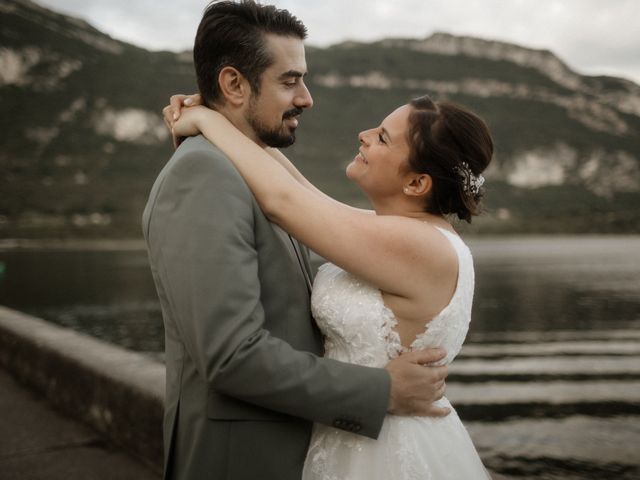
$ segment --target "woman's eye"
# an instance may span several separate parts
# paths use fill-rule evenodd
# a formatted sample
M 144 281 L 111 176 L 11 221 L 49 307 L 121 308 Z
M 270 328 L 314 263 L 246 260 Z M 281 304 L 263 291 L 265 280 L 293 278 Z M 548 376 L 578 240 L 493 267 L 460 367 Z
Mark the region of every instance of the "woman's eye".
M 384 139 L 382 134 L 378 134 L 379 141 L 382 143 L 386 144 L 385 140 Z

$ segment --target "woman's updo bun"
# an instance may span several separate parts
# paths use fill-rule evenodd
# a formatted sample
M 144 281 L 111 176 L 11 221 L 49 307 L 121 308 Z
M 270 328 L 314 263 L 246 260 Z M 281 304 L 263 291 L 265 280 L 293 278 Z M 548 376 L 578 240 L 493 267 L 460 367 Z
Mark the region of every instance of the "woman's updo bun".
M 490 163 L 493 153 L 493 143 L 488 127 L 480 117 L 463 107 L 449 102 L 433 102 L 429 97 L 425 96 L 412 100 L 410 104 L 413 109 L 409 119 L 409 137 L 410 153 L 408 161 L 410 169 L 415 172 L 428 174 L 432 179 L 432 188 L 426 204 L 426 211 L 433 214 L 456 215 L 461 219 L 471 223 L 472 216 L 477 215 L 481 212 L 480 202 L 484 194 L 482 173 Z

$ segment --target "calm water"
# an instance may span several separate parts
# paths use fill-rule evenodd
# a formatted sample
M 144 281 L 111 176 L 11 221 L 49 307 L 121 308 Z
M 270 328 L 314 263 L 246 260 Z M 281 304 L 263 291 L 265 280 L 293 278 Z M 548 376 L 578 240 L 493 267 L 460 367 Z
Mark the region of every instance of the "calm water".
M 476 263 L 476 296 L 473 321 L 466 347 L 452 367 L 447 392 L 468 427 L 487 466 L 500 478 L 529 479 L 640 479 L 640 460 L 637 453 L 640 435 L 640 236 L 618 237 L 535 237 L 500 239 L 474 239 L 469 241 Z M 161 317 L 144 250 L 137 244 L 116 243 L 20 248 L 0 242 L 0 303 L 91 334 L 126 347 L 156 355 L 163 350 Z

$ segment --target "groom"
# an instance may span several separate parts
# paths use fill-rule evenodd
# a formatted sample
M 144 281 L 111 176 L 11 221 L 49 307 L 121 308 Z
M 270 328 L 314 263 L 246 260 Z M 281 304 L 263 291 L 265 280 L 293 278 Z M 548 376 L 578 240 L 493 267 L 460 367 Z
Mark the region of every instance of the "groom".
M 424 368 L 420 364 L 439 360 L 443 353 L 436 350 L 406 355 L 390 362 L 385 369 L 363 367 L 322 358 L 322 338 L 310 314 L 311 271 L 305 248 L 265 218 L 242 178 L 221 152 L 201 136 L 185 140 L 157 178 L 142 218 L 152 271 L 162 307 L 165 330 L 167 382 L 164 430 L 166 479 L 299 480 L 313 423 L 319 422 L 376 439 L 386 413 L 440 415 L 447 413 L 430 405 L 443 394 L 446 367 Z M 293 144 L 299 115 L 313 103 L 304 81 L 306 70 L 303 41 L 306 36 L 305 26 L 288 12 L 246 0 L 240 3 L 224 2 L 210 4 L 201 20 L 194 47 L 194 60 L 199 88 L 204 102 L 224 114 L 249 137 L 264 146 L 283 147 Z

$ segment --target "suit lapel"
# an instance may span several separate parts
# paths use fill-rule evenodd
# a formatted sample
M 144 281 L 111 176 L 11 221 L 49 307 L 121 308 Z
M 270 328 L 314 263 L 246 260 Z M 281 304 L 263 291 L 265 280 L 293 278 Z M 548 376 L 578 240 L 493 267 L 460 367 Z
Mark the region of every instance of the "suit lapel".
M 295 239 L 290 236 L 289 237 L 293 245 L 301 268 L 310 294 L 312 290 L 312 281 L 310 272 L 310 268 L 307 257 L 304 254 L 303 250 L 299 242 Z
M 302 249 L 296 240 L 295 240 L 277 225 L 271 224 L 274 230 L 280 238 L 287 249 L 291 257 L 297 261 L 309 292 L 311 294 L 312 285 L 310 272 L 307 265 L 306 259 L 303 255 Z

